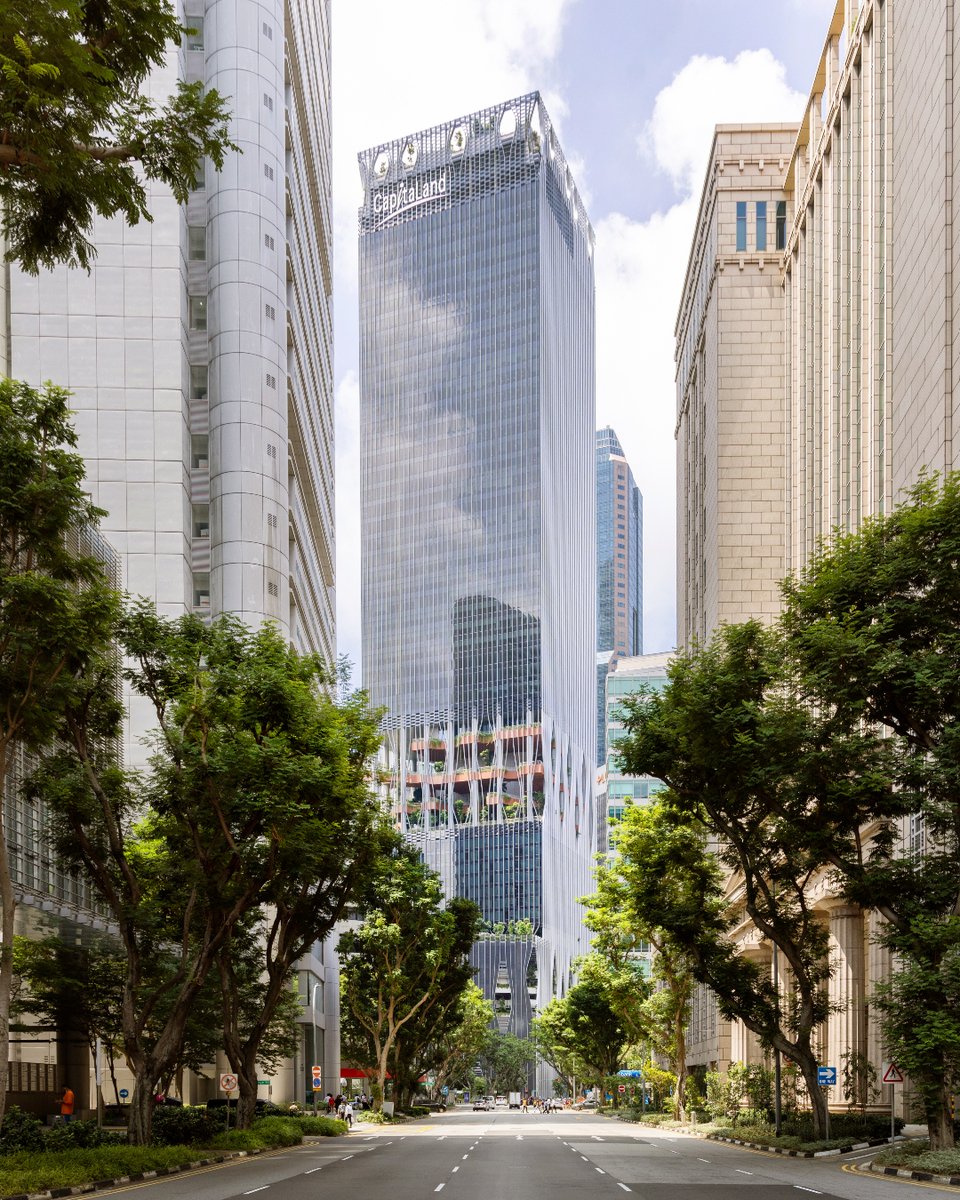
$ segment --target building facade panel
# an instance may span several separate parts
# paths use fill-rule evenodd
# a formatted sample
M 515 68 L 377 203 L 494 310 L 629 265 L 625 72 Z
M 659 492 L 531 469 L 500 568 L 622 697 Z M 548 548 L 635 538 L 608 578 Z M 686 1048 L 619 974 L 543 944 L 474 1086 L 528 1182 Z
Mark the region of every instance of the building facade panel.
M 489 925 L 530 920 L 535 928 L 540 987 L 567 986 L 572 960 L 585 946 L 576 898 L 588 889 L 593 840 L 592 784 L 595 726 L 591 705 L 595 609 L 588 565 L 593 556 L 594 309 L 592 232 L 539 95 L 533 94 L 370 149 L 359 156 L 366 195 L 360 216 L 363 677 L 374 703 L 385 706 L 387 789 L 396 820 L 441 874 L 447 891 L 477 898 Z

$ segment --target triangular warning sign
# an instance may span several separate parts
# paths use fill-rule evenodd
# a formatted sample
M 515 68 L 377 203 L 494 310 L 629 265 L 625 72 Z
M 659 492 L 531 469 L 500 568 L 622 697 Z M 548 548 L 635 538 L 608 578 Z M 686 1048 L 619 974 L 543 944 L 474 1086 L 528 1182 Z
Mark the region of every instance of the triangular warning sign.
M 904 1076 L 902 1072 L 895 1063 L 891 1062 L 887 1064 L 882 1077 L 882 1083 L 887 1084 L 899 1084 L 904 1082 Z

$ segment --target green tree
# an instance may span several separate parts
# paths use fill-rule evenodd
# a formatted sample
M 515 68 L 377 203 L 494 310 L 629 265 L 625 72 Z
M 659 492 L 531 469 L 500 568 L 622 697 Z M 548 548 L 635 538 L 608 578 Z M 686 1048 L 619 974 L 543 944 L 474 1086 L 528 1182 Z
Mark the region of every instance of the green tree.
M 530 1069 L 535 1057 L 535 1049 L 530 1041 L 509 1033 L 501 1033 L 495 1030 L 488 1030 L 486 1041 L 478 1060 L 490 1092 L 497 1094 L 526 1088 Z
M 573 1096 L 577 1094 L 578 1083 L 585 1083 L 590 1075 L 590 1070 L 577 1053 L 574 1042 L 570 1035 L 569 1014 L 565 998 L 553 997 L 532 1021 L 531 1036 L 538 1056 L 555 1070 L 565 1093 Z
M 66 391 L 48 385 L 40 391 L 10 379 L 0 379 L 0 775 L 4 798 L 11 781 L 12 754 L 19 745 L 35 751 L 46 746 L 56 731 L 59 716 L 67 701 L 73 673 L 83 667 L 89 655 L 105 652 L 117 603 L 99 561 L 80 550 L 81 539 L 103 514 L 91 504 L 85 489 L 82 459 L 75 451 L 76 436 L 71 425 Z M 2 1123 L 7 1093 L 10 1011 L 16 902 L 5 823 L 0 810 L 0 1110 Z
M 782 688 L 783 649 L 776 637 L 754 621 L 742 626 L 722 627 L 707 646 L 673 661 L 665 691 L 627 701 L 626 736 L 617 745 L 628 771 L 664 779 L 669 789 L 658 797 L 664 835 L 657 846 L 644 839 L 645 861 L 629 852 L 629 829 L 620 843 L 621 854 L 629 859 L 630 902 L 643 922 L 663 925 L 676 945 L 688 954 L 695 979 L 711 987 L 726 1018 L 737 1019 L 799 1066 L 806 1082 L 818 1137 L 826 1136 L 826 1100 L 818 1082 L 814 1033 L 829 1013 L 827 932 L 808 903 L 808 883 L 824 862 L 819 849 L 808 840 L 809 811 L 826 793 L 842 789 L 856 772 L 872 766 L 861 742 L 833 745 L 804 706 Z M 761 936 L 778 947 L 792 973 L 793 995 L 785 1012 L 768 973 L 736 949 L 729 934 L 746 915 Z M 711 859 L 725 868 L 736 885 L 736 903 L 728 902 Z M 712 853 L 707 854 L 707 835 L 713 840 Z
M 95 216 L 122 215 L 130 225 L 149 219 L 145 180 L 164 182 L 183 204 L 207 157 L 219 171 L 228 149 L 235 149 L 227 135 L 228 117 L 222 96 L 199 83 L 178 83 L 175 94 L 159 106 L 147 94 L 148 76 L 174 52 L 184 32 L 172 5 L 162 0 L 62 0 L 33 0 L 0 8 L 0 204 L 7 257 L 31 273 L 61 263 L 88 268 L 96 252 L 89 239 Z
M 117 632 L 132 687 L 152 703 L 158 724 L 149 772 L 135 773 L 120 768 L 113 748 L 123 715 L 111 662 L 102 661 L 78 677 L 61 728 L 62 750 L 46 757 L 32 784 L 58 817 L 58 850 L 65 861 L 85 870 L 115 919 L 128 964 L 123 1003 L 124 1050 L 137 1078 L 131 1105 L 131 1136 L 138 1143 L 149 1142 L 154 1088 L 180 1060 L 187 1021 L 221 955 L 263 905 L 281 900 L 278 876 L 311 877 L 307 891 L 319 897 L 316 910 L 340 912 L 353 858 L 364 854 L 375 823 L 373 801 L 354 760 L 369 750 L 367 722 L 358 730 L 327 694 L 331 677 L 317 657 L 298 655 L 274 627 L 251 630 L 226 615 L 208 627 L 199 618 L 162 619 L 146 604 L 129 610 Z M 164 949 L 174 951 L 174 969 L 154 986 L 149 964 Z M 268 1027 L 266 998 L 257 1026 L 262 1036 Z M 277 1004 L 288 985 L 282 977 Z
M 467 989 L 476 986 L 472 983 L 474 971 L 469 962 L 470 950 L 476 938 L 480 922 L 480 911 L 473 902 L 460 898 L 455 898 L 447 904 L 447 912 L 454 917 L 456 931 L 446 969 L 437 980 L 430 998 L 418 1013 L 416 1021 L 407 1022 L 397 1034 L 390 1059 L 390 1070 L 398 1103 L 411 1103 L 421 1076 L 435 1070 L 444 1053 L 445 1042 L 462 1024 L 464 1017 L 462 1003 Z M 474 1011 L 472 1015 L 477 1018 L 480 1012 Z
M 832 792 L 822 800 L 806 830 L 848 898 L 883 915 L 883 942 L 895 952 L 899 966 L 890 986 L 880 991 L 887 1038 L 923 1098 L 932 1148 L 954 1145 L 949 1099 L 960 1078 L 960 1011 L 956 999 L 957 958 L 960 953 L 960 572 L 960 475 L 922 479 L 892 513 L 867 521 L 858 533 L 840 537 L 820 551 L 800 577 L 786 582 L 784 628 L 798 690 L 840 732 L 868 729 L 885 752 L 885 777 L 871 787 L 866 784 Z M 913 824 L 913 844 L 908 835 L 908 818 Z
M 437 1093 L 444 1086 L 469 1088 L 472 1083 L 474 1066 L 484 1046 L 493 1016 L 493 1006 L 484 996 L 482 990 L 474 983 L 470 981 L 459 998 L 456 1009 L 456 1023 L 444 1033 L 436 1036 L 430 1045 L 430 1054 L 425 1060 L 425 1069 L 433 1071 Z
M 395 838 L 368 877 L 360 905 L 363 920 L 359 926 L 340 935 L 342 1027 L 351 1056 L 373 1075 L 374 1103 L 381 1107 L 394 1047 L 408 1026 L 417 1021 L 443 991 L 451 972 L 461 974 L 473 935 L 465 941 L 465 928 L 476 929 L 476 907 L 465 901 L 454 901 L 445 908 L 439 877 L 422 863 L 415 849 Z

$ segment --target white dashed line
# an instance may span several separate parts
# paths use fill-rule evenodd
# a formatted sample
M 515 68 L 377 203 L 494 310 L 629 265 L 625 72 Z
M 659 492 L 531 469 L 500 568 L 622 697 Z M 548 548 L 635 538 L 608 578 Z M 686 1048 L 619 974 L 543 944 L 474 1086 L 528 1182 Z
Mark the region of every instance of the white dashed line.
M 698 1158 L 698 1161 L 705 1163 L 709 1163 L 711 1161 L 704 1158 Z
M 750 1176 L 754 1175 L 753 1174 L 753 1172 L 751 1172 L 741 1169 L 736 1169 L 737 1173 L 741 1173 Z
M 606 1172 L 600 1168 L 599 1167 L 595 1167 L 595 1169 L 598 1173 L 602 1174 L 606 1174 Z
M 316 1167 L 303 1173 L 308 1175 L 314 1173 L 323 1169 L 322 1167 Z
M 263 1190 L 267 1190 L 269 1185 L 264 1185 L 255 1189 L 242 1193 L 244 1195 L 251 1195 Z
M 588 1161 L 588 1159 L 586 1156 L 582 1156 L 581 1154 L 582 1161 Z
M 793 1185 L 796 1190 L 801 1190 L 809 1193 L 816 1194 L 823 1194 L 823 1193 L 815 1189 L 804 1187 L 800 1185 Z
M 438 1192 L 442 1191 L 445 1186 L 445 1183 L 441 1183 L 435 1187 L 434 1192 Z
M 344 1157 L 341 1161 L 346 1161 L 350 1159 L 355 1156 L 352 1154 L 345 1156 Z
M 631 1192 L 631 1190 L 628 1186 L 621 1182 L 617 1184 L 623 1191 Z
M 462 1160 L 466 1160 L 468 1158 L 468 1154 L 465 1154 L 462 1156 Z
M 460 1166 L 457 1166 L 452 1169 L 452 1173 L 456 1173 L 460 1170 Z

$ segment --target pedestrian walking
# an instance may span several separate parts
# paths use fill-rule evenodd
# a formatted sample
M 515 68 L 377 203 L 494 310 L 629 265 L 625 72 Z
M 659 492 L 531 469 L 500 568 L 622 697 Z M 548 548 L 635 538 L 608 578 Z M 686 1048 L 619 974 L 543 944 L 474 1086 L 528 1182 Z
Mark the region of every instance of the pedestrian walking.
M 75 1104 L 75 1095 L 69 1085 L 65 1085 L 62 1091 L 60 1101 L 60 1113 L 63 1123 L 70 1123 L 73 1119 Z
M 354 1110 L 351 1102 L 348 1098 L 344 1106 L 344 1119 L 348 1125 L 349 1128 L 352 1128 L 354 1117 Z

